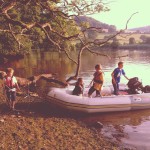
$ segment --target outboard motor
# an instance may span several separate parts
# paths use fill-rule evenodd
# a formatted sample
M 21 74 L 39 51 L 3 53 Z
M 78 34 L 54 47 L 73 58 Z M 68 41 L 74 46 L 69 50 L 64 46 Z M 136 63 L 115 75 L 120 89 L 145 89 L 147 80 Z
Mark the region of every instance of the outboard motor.
M 135 78 L 131 78 L 127 84 L 129 89 L 128 93 L 129 91 L 129 94 L 139 94 L 139 91 L 143 91 L 143 87 L 142 82 L 139 81 L 138 77 L 133 77 Z
M 146 85 L 143 89 L 143 92 L 146 93 L 150 93 L 150 85 Z

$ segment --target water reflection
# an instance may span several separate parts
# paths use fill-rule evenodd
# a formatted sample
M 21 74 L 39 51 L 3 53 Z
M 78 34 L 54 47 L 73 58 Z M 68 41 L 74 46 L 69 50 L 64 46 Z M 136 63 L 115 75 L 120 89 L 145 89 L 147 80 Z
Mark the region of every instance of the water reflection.
M 149 139 L 150 141 L 150 133 L 149 129 L 150 123 L 150 110 L 140 110 L 136 111 L 120 112 L 107 113 L 95 114 L 89 115 L 86 117 L 82 118 L 82 121 L 91 126 L 92 125 L 96 122 L 100 122 L 103 124 L 103 128 L 100 127 L 99 130 L 102 134 L 113 141 L 126 144 L 130 146 L 135 147 L 140 150 L 142 149 L 146 149 L 148 150 L 150 146 Z
M 95 63 L 96 64 L 101 63 L 104 71 L 105 73 L 105 84 L 110 84 L 111 79 L 111 75 L 110 75 L 113 70 L 117 65 L 118 61 L 124 61 L 124 68 L 126 72 L 127 76 L 132 77 L 137 76 L 142 80 L 144 84 L 150 84 L 150 82 L 148 76 L 150 73 L 149 67 L 150 63 L 150 51 L 131 51 L 127 50 L 121 51 L 112 51 L 104 50 L 100 53 L 105 54 L 111 56 L 111 60 L 106 57 L 99 56 L 95 55 L 90 55 L 89 53 L 85 52 L 83 53 L 82 58 L 81 72 L 80 76 L 84 77 L 86 83 L 86 79 L 90 80 L 92 77 L 94 70 Z M 16 75 L 23 77 L 28 77 L 34 75 L 36 75 L 42 73 L 47 73 L 51 72 L 54 73 L 58 73 L 60 78 L 64 80 L 67 77 L 71 75 L 75 72 L 76 66 L 74 63 L 70 62 L 70 61 L 65 55 L 65 54 L 54 52 L 35 52 L 30 55 L 26 56 L 24 59 L 12 61 L 8 62 L 5 66 L 0 65 L 0 69 L 3 69 L 7 67 L 13 67 L 15 70 Z M 128 57 L 123 57 L 119 59 L 117 56 L 125 56 L 123 55 L 128 55 Z M 121 82 L 125 83 L 127 82 L 123 77 Z M 76 58 L 74 53 L 73 55 L 72 53 L 72 57 Z
M 58 73 L 60 78 L 64 78 L 66 74 L 68 74 L 72 73 L 74 68 L 75 68 L 75 64 L 71 63 L 63 54 L 61 54 L 54 52 L 49 53 L 45 52 L 43 53 L 33 53 L 27 56 L 23 59 L 11 61 L 5 64 L 5 66 L 1 65 L 0 68 L 0 69 L 4 69 L 8 67 L 13 67 L 15 70 L 15 75 L 23 77 L 28 77 L 30 76 L 39 74 L 44 73 Z

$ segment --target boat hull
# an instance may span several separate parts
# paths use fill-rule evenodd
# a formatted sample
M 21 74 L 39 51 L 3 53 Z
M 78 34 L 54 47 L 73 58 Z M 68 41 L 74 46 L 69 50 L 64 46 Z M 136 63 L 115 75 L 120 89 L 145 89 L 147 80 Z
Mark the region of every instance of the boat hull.
M 55 88 L 51 90 L 50 90 L 47 96 L 47 100 L 52 103 L 62 107 L 66 109 L 83 112 L 88 113 L 107 112 L 121 111 L 125 111 L 141 109 L 146 109 L 150 108 L 150 93 L 137 94 L 131 95 L 119 95 L 117 96 L 113 95 L 109 96 L 97 97 L 90 98 L 86 96 L 75 96 L 70 94 L 71 91 L 68 92 L 68 89 L 65 89 Z

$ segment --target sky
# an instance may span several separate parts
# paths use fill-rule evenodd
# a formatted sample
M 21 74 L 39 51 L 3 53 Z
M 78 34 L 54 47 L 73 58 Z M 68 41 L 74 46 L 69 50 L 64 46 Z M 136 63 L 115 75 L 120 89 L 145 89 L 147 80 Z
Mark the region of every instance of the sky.
M 133 16 L 128 25 L 128 29 L 133 28 L 146 26 L 150 25 L 150 0 L 113 0 L 107 5 L 110 9 L 110 11 L 108 12 L 102 12 L 98 14 L 91 15 L 91 17 L 104 23 L 111 24 L 109 25 L 114 25 L 118 28 L 116 29 L 125 29 L 126 23 L 129 18 L 130 18 L 133 13 L 138 12 L 138 13 Z M 103 0 L 104 2 L 106 1 L 104 0 Z

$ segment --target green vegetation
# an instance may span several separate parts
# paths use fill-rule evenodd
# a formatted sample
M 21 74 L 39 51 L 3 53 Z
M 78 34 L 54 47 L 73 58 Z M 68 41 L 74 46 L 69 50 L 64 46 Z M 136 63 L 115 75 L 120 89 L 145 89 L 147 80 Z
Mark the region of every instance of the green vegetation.
M 103 23 L 94 19 L 94 18 L 89 17 L 85 16 L 78 16 L 80 17 L 75 17 L 75 20 L 78 25 L 85 23 L 86 24 L 90 27 L 100 28 L 102 29 L 98 32 L 95 30 L 91 30 L 93 29 L 88 30 L 87 35 L 88 38 L 94 40 L 92 39 L 97 39 L 101 33 L 105 33 L 107 32 L 113 34 L 111 33 L 116 33 L 116 27 L 113 25 L 109 25 L 105 23 Z
M 104 45 L 102 46 L 105 48 L 118 49 L 116 48 L 127 49 L 149 49 L 150 47 L 150 34 L 134 33 L 130 34 L 132 33 L 121 33 L 121 34 L 111 40 Z M 104 41 L 102 40 L 107 40 L 109 38 L 113 36 L 113 34 L 107 33 L 100 33 L 97 37 L 97 39 L 101 40 Z
M 121 33 L 123 34 L 118 35 L 117 38 L 119 41 L 121 45 L 129 44 L 129 40 L 130 38 L 134 38 L 136 43 L 141 43 L 144 41 L 141 39 L 141 35 L 142 37 L 143 35 L 147 37 L 150 37 L 150 34 L 135 33 L 129 34 Z M 106 33 L 100 33 L 97 38 L 102 39 L 107 39 L 107 38 L 112 36 L 114 34 Z M 111 42 L 114 40 L 109 41 Z
M 45 1 L 39 0 L 35 0 L 31 1 L 27 0 L 22 0 L 18 1 L 14 0 L 6 0 L 5 2 L 1 1 L 0 13 L 0 54 L 9 55 L 23 55 L 32 51 L 30 50 L 47 50 L 64 51 L 68 56 L 68 52 L 76 49 L 76 42 L 78 48 L 81 49 L 83 45 L 86 47 L 92 47 L 96 44 L 94 40 L 99 39 L 96 41 L 106 40 L 112 35 L 116 33 L 116 28 L 115 26 L 102 23 L 90 17 L 87 17 L 86 14 L 94 13 L 102 11 L 108 11 L 109 9 L 103 5 L 103 3 L 99 0 L 94 2 L 91 0 L 87 2 L 81 1 L 74 1 L 46 0 Z M 117 48 L 121 45 L 132 44 L 137 44 L 141 43 L 143 39 L 139 38 L 140 34 L 134 34 L 128 35 L 124 33 L 117 37 L 116 41 L 110 40 L 103 45 L 108 46 L 113 48 Z M 148 38 L 147 41 L 143 41 L 144 45 L 150 43 Z M 134 38 L 136 40 L 128 41 Z M 100 41 L 97 45 L 101 45 Z M 87 43 L 91 41 L 91 44 Z
M 15 55 L 17 54 L 22 55 L 28 53 L 33 49 L 41 50 L 42 49 L 47 50 L 54 49 L 57 51 L 75 50 L 75 46 L 74 42 L 79 36 L 84 37 L 81 35 L 83 27 L 86 31 L 87 26 L 83 24 L 85 23 L 77 24 L 74 20 L 75 16 L 79 16 L 102 11 L 106 11 L 109 9 L 103 6 L 102 0 L 95 1 L 95 3 L 91 0 L 87 2 L 74 0 L 70 1 L 64 0 L 66 1 L 56 0 L 31 0 L 33 1 L 27 0 L 7 0 L 5 2 L 0 0 L 0 25 L 1 23 L 0 32 L 0 54 L 11 55 Z
M 129 38 L 129 44 L 135 44 L 136 42 L 134 37 L 130 37 L 132 38 Z
M 146 34 L 136 33 L 135 34 L 131 34 L 130 36 L 130 34 L 127 36 L 124 34 L 120 35 L 123 37 L 127 37 L 126 38 L 120 38 L 119 42 L 122 43 L 119 47 L 119 48 L 124 49 L 150 49 L 150 39 L 149 41 L 150 37 L 150 34 Z
M 129 31 L 132 31 L 133 33 L 133 31 L 137 33 L 145 33 L 143 34 L 148 33 L 150 33 L 150 25 L 148 26 L 141 27 L 129 29 Z
M 141 36 L 144 35 L 147 37 L 150 37 L 150 34 L 134 33 L 131 34 L 120 34 L 122 35 L 118 36 L 118 39 L 122 45 L 129 44 L 129 40 L 130 38 L 134 38 L 136 43 L 139 44 L 144 42 L 141 40 Z
M 1 23 L 0 32 L 0 53 L 3 54 L 10 54 L 12 55 L 29 53 L 32 49 L 42 49 L 42 48 L 46 49 L 55 48 L 55 49 L 63 45 L 68 45 L 67 37 L 69 37 L 75 34 L 78 34 L 79 30 L 74 21 L 69 19 L 65 18 L 65 14 L 61 13 L 63 12 L 59 10 L 57 4 L 59 4 L 59 0 L 55 1 L 51 0 L 47 1 L 38 1 L 34 0 L 30 1 L 25 0 L 15 1 L 7 0 L 1 5 L 0 10 L 0 12 L 2 12 L 0 16 L 0 25 Z

